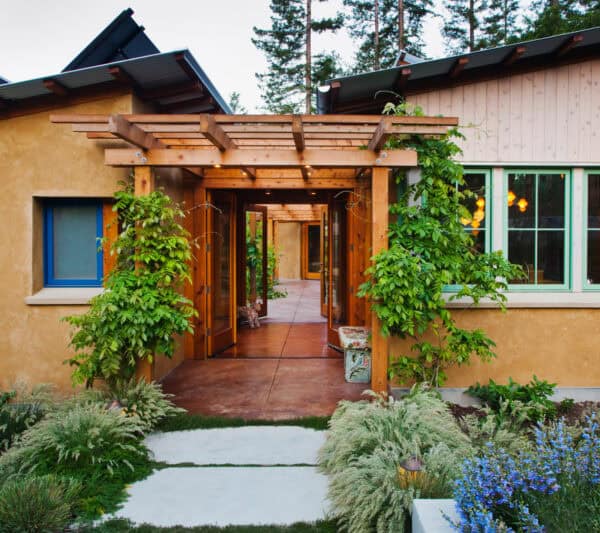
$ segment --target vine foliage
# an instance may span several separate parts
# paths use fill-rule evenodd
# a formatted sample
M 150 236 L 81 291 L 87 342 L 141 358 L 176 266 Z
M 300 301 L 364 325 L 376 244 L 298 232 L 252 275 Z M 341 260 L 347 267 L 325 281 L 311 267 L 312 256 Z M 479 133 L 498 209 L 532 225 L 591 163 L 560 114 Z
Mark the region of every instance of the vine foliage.
M 111 247 L 111 253 L 116 254 L 116 266 L 105 279 L 105 291 L 91 300 L 89 309 L 85 314 L 68 316 L 63 319 L 74 327 L 70 342 L 77 354 L 66 362 L 75 367 L 72 377 L 74 384 L 86 383 L 90 387 L 96 378 L 103 378 L 111 387 L 134 376 L 137 363 L 143 360 L 150 362 L 159 354 L 172 357 L 175 347 L 174 335 L 192 331 L 191 319 L 196 313 L 191 301 L 181 294 L 182 285 L 190 280 L 189 262 L 191 258 L 191 249 L 188 234 L 178 222 L 185 214 L 163 191 L 155 191 L 143 196 L 135 196 L 132 187 L 125 185 L 123 190 L 116 192 L 114 209 L 118 215 L 120 233 Z
M 507 281 L 522 277 L 522 270 L 505 259 L 501 252 L 481 253 L 476 250 L 473 236 L 464 229 L 463 222 L 473 217 L 464 205 L 464 200 L 473 193 L 460 187 L 465 185 L 462 166 L 454 160 L 461 150 L 453 140 L 464 137 L 457 129 L 452 129 L 440 139 L 414 135 L 407 139 L 389 139 L 387 148 L 409 148 L 417 151 L 421 175 L 419 182 L 408 185 L 398 202 L 390 206 L 392 221 L 389 227 L 389 248 L 377 254 L 367 272 L 369 278 L 360 288 L 359 296 L 369 297 L 380 321 L 383 334 L 413 339 L 412 352 L 393 359 L 390 365 L 390 376 L 404 383 L 412 381 L 425 382 L 435 387 L 443 385 L 447 377 L 445 371 L 450 366 L 468 364 L 474 355 L 487 362 L 494 357 L 494 342 L 482 329 L 466 329 L 459 326 L 448 307 L 443 294 L 443 288 L 452 284 L 459 289 L 448 297 L 450 301 L 465 297 L 477 305 L 483 297 L 489 299 L 505 309 Z M 383 113 L 394 115 L 424 115 L 420 107 L 410 108 L 406 103 L 394 104 L 388 103 Z M 402 174 L 398 180 L 407 178 Z

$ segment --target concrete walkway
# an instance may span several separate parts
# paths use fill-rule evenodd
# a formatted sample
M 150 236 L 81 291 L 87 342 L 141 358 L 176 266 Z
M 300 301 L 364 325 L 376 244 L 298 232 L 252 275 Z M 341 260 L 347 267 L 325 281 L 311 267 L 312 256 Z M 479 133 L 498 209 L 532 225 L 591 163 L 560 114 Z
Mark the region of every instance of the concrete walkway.
M 304 428 L 281 426 L 259 426 L 226 429 L 194 430 L 150 435 L 145 442 L 157 460 L 174 465 L 186 463 L 186 466 L 164 468 L 128 488 L 129 498 L 115 516 L 129 519 L 138 524 L 145 523 L 166 527 L 179 525 L 188 527 L 208 525 L 288 525 L 297 522 L 312 522 L 326 518 L 329 507 L 327 499 L 327 478 L 315 469 L 317 453 L 325 438 L 324 432 Z M 277 466 L 273 465 L 307 465 L 303 466 Z

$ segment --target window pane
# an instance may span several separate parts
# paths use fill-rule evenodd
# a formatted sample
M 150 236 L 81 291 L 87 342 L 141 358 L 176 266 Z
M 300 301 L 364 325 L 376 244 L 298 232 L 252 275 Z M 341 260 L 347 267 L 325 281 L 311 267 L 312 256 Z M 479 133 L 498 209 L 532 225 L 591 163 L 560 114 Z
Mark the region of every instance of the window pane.
M 509 228 L 535 228 L 535 174 L 509 174 L 508 183 L 508 222 Z
M 54 278 L 58 280 L 93 280 L 98 278 L 97 265 L 97 207 L 93 205 L 85 206 L 57 206 L 53 208 L 54 272 Z
M 320 268 L 321 255 L 320 250 L 320 225 L 308 225 L 308 271 L 311 273 L 320 273 Z
M 564 228 L 565 202 L 565 174 L 540 174 L 538 180 L 538 227 L 543 228 Z
M 587 282 L 590 284 L 596 284 L 600 283 L 600 231 L 588 231 L 587 240 Z
M 538 234 L 538 253 L 537 282 L 541 284 L 561 284 L 565 282 L 564 270 L 564 231 L 540 231 Z
M 535 283 L 535 262 L 534 258 L 535 246 L 535 232 L 531 231 L 509 231 L 508 236 L 509 237 L 508 256 L 509 261 L 522 266 L 525 272 L 526 279 L 512 280 L 511 283 Z
M 473 238 L 474 242 L 474 247 L 477 252 L 484 253 L 485 251 L 485 230 L 473 230 L 469 232 Z
M 470 213 L 470 219 L 461 220 L 467 231 L 471 231 L 476 243 L 476 249 L 481 252 L 485 252 L 485 230 L 487 226 L 487 219 L 486 214 L 487 210 L 485 185 L 486 177 L 485 173 L 465 173 L 464 177 L 465 185 L 460 187 L 461 192 L 467 190 L 472 192 L 475 196 L 469 196 L 463 200 L 463 204 Z
M 588 177 L 588 228 L 600 228 L 600 174 L 590 174 Z

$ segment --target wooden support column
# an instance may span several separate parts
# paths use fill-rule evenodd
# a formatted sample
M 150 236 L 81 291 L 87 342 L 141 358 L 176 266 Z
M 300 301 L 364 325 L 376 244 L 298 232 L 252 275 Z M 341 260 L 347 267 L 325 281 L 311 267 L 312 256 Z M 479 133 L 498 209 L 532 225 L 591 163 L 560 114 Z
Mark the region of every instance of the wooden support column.
M 389 168 L 373 167 L 372 172 L 372 216 L 371 220 L 372 253 L 373 257 L 379 252 L 388 248 L 389 192 Z M 375 312 L 371 309 L 371 325 L 372 337 L 371 341 L 372 351 L 372 366 L 371 389 L 378 393 L 388 393 L 388 375 L 389 343 L 388 338 L 381 334 L 380 322 Z
M 136 196 L 143 196 L 148 194 L 153 191 L 155 187 L 154 178 L 151 166 L 142 166 L 134 168 L 134 192 Z M 152 381 L 153 375 L 154 364 L 144 360 L 138 362 L 136 370 L 136 378 L 139 380 L 143 378 L 148 383 Z

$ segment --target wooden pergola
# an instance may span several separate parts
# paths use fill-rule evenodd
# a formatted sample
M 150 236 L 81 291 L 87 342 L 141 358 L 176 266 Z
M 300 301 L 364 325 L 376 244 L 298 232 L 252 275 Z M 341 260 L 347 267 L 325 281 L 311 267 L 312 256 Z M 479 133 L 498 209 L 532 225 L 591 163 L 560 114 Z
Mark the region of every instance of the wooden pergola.
M 173 167 L 188 170 L 203 189 L 337 189 L 352 188 L 359 181 L 370 180 L 370 224 L 371 256 L 387 246 L 389 187 L 390 169 L 400 167 L 417 167 L 417 153 L 412 150 L 383 148 L 390 137 L 409 137 L 414 135 L 441 136 L 458 123 L 458 119 L 450 117 L 406 117 L 366 115 L 220 115 L 198 114 L 167 115 L 161 114 L 82 115 L 51 115 L 51 122 L 71 124 L 74 132 L 84 133 L 90 139 L 110 143 L 105 148 L 105 165 L 117 167 L 133 167 L 135 171 L 135 189 L 137 194 L 146 194 L 154 189 L 151 167 Z M 371 311 L 373 374 L 371 387 L 377 391 L 387 391 L 388 348 L 387 339 L 381 335 L 377 317 Z

